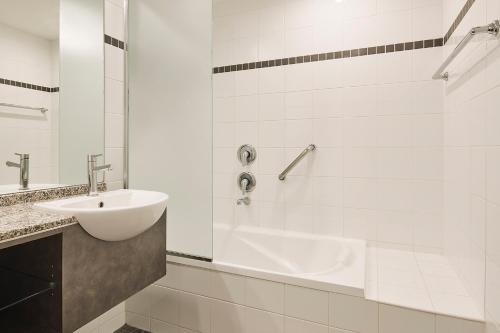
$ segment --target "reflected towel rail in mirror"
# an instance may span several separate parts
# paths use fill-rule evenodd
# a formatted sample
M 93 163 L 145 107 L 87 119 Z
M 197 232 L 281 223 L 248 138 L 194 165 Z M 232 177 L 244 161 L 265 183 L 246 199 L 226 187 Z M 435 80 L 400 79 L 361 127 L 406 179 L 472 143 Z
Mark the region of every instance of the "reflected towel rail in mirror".
M 19 105 L 6 103 L 0 103 L 0 106 L 10 107 L 15 108 L 19 108 L 33 110 L 37 110 L 41 112 L 42 113 L 44 113 L 48 111 L 48 109 L 43 107 L 35 107 Z
M 457 46 L 451 53 L 444 62 L 438 69 L 432 78 L 436 80 L 442 79 L 447 81 L 449 77 L 449 73 L 444 71 L 448 66 L 457 56 L 474 37 L 479 34 L 489 34 L 494 36 L 498 36 L 500 29 L 500 24 L 499 20 L 495 20 L 495 21 L 487 25 L 472 28 Z
M 285 169 L 279 176 L 279 180 L 283 181 L 285 180 L 287 175 L 304 157 L 309 153 L 315 150 L 316 148 L 315 144 L 311 144 L 303 150 Z

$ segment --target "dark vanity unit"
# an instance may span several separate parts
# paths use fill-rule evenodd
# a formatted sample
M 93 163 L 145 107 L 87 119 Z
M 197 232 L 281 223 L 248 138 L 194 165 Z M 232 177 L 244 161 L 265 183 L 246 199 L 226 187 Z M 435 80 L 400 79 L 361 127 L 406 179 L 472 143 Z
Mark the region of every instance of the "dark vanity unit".
M 15 237 L 11 240 L 0 241 L 0 333 L 71 333 L 165 275 L 166 269 L 165 251 L 166 247 L 166 211 L 160 219 L 150 228 L 137 236 L 123 241 L 105 241 L 92 237 L 75 221 L 59 227 L 24 234 L 21 238 Z M 15 205 L 23 209 L 26 218 L 27 205 Z M 16 207 L 0 207 L 0 211 Z M 32 207 L 34 213 L 44 214 Z
M 52 333 L 61 332 L 62 314 L 62 299 L 61 295 L 62 279 L 62 234 L 52 236 L 0 250 L 0 332 L 19 333 L 37 332 Z

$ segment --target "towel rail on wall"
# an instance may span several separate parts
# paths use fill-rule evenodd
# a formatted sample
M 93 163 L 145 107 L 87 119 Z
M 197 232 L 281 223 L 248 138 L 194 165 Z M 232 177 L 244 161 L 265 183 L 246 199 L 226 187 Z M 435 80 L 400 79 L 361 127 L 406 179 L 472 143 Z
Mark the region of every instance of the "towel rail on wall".
M 445 70 L 448 66 L 475 36 L 481 34 L 489 34 L 494 36 L 498 36 L 500 29 L 500 24 L 499 20 L 496 20 L 488 25 L 475 27 L 471 29 L 447 58 L 442 65 L 441 65 L 431 79 L 437 80 L 442 79 L 447 81 L 449 77 L 449 73 Z
M 26 106 L 14 104 L 4 103 L 0 103 L 0 106 L 2 106 L 16 108 L 20 108 L 24 109 L 35 110 L 39 111 L 44 114 L 44 113 L 48 111 L 48 109 L 43 107 L 36 107 Z

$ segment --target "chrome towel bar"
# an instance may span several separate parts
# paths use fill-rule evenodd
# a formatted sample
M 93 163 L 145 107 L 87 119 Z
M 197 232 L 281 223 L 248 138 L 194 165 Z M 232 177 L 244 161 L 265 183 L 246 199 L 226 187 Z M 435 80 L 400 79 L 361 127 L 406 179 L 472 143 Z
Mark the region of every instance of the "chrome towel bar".
M 304 157 L 309 153 L 315 150 L 316 146 L 313 144 L 311 144 L 303 150 L 285 169 L 282 173 L 278 176 L 279 180 L 283 181 L 285 180 L 287 175 Z
M 445 70 L 448 66 L 475 36 L 481 34 L 489 34 L 494 36 L 498 36 L 500 29 L 500 24 L 499 20 L 495 20 L 495 21 L 487 25 L 472 28 L 462 40 L 456 47 L 432 77 L 432 79 L 437 80 L 442 79 L 447 81 L 449 77 L 449 73 Z
M 0 103 L 0 106 L 3 106 L 15 108 L 20 108 L 24 109 L 35 110 L 39 111 L 44 114 L 44 113 L 48 111 L 48 109 L 43 107 L 36 107 L 26 106 L 14 104 L 4 103 Z

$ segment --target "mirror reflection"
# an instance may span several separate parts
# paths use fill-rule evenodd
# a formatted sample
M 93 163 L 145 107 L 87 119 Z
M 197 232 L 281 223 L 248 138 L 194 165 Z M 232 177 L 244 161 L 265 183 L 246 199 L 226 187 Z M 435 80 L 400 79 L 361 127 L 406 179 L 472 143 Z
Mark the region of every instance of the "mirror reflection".
M 102 0 L 0 0 L 0 91 L 0 194 L 59 186 L 86 183 L 86 153 L 100 154 L 104 151 L 103 54 Z M 72 162 L 62 164 L 62 160 Z

